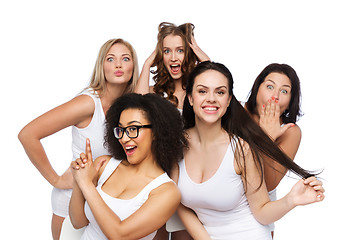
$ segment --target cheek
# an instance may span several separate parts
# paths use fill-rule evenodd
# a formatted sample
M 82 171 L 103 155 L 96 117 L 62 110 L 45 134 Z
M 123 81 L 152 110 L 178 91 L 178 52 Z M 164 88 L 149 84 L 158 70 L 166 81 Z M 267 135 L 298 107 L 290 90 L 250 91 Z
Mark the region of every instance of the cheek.
M 287 109 L 288 109 L 290 101 L 291 98 L 289 97 L 283 97 L 285 98 L 281 98 L 279 102 L 280 108 L 281 108 L 281 112 L 283 112 Z

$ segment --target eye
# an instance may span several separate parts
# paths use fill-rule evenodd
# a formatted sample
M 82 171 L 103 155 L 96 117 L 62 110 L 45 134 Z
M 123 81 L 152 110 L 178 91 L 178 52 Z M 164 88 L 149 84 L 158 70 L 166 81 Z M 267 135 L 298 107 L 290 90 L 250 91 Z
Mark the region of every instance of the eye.
M 224 95 L 225 93 L 225 91 L 223 90 L 218 90 L 217 93 L 219 95 Z
M 164 54 L 167 54 L 171 51 L 168 49 L 164 49 L 163 53 L 164 51 Z
M 131 126 L 127 128 L 129 132 L 135 132 L 137 129 L 137 127 L 135 126 Z
M 275 88 L 271 85 L 267 85 L 267 88 L 269 89 L 273 89 Z
M 178 49 L 177 52 L 180 53 L 184 53 L 184 49 Z
M 109 62 L 113 62 L 114 61 L 113 57 L 108 57 L 106 60 Z
M 129 57 L 125 57 L 124 56 L 123 61 L 128 62 L 131 60 Z
M 284 89 L 283 90 L 282 88 L 281 93 L 286 94 L 288 93 L 288 91 Z
M 207 91 L 203 89 L 200 89 L 198 92 L 201 94 L 205 94 Z

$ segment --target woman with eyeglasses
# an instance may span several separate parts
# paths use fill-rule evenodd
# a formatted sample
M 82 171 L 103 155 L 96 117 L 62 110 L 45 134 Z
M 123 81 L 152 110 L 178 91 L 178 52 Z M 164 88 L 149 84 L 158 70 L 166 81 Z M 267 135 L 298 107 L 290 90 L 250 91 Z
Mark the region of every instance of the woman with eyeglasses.
M 135 50 L 130 43 L 122 39 L 112 39 L 104 43 L 100 49 L 92 75 L 89 86 L 79 94 L 71 100 L 49 111 L 35 119 L 25 126 L 21 131 L 18 136 L 30 160 L 42 175 L 53 187 L 51 199 L 53 216 L 51 227 L 53 239 L 56 240 L 60 238 L 61 230 L 64 219 L 68 216 L 68 208 L 72 190 L 73 178 L 69 168 L 61 176 L 53 168 L 41 143 L 42 139 L 70 126 L 72 127 L 72 146 L 73 160 L 79 157 L 80 153 L 85 151 L 85 139 L 90 138 L 92 142 L 92 148 L 93 156 L 97 157 L 109 153 L 103 146 L 104 138 L 104 126 L 105 114 L 113 102 L 120 96 L 124 94 L 133 92 L 138 80 L 138 63 Z
M 186 145 L 186 141 L 183 130 L 183 124 L 178 110 L 168 101 L 155 94 L 129 94 L 118 98 L 107 112 L 106 123 L 105 142 L 111 155 L 100 156 L 93 162 L 89 140 L 87 140 L 86 153 L 82 153 L 78 159 L 71 164 L 72 173 L 75 180 L 72 197 L 70 203 L 70 216 L 72 224 L 76 228 L 86 227 L 81 239 L 153 239 L 157 231 L 169 218 L 175 211 L 180 202 L 180 193 L 174 182 L 169 178 L 168 174 L 172 168 L 183 156 L 183 150 Z

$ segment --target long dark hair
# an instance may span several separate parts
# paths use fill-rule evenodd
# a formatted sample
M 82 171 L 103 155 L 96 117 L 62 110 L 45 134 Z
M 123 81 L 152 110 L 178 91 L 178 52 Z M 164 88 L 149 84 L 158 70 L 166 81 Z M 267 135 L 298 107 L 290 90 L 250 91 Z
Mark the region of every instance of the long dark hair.
M 144 95 L 132 93 L 119 97 L 112 105 L 106 114 L 105 145 L 112 156 L 119 160 L 127 159 L 125 151 L 119 141 L 114 137 L 113 129 L 118 126 L 119 120 L 122 112 L 127 109 L 138 109 L 143 111 L 152 126 L 153 138 L 151 151 L 157 162 L 165 172 L 170 173 L 173 165 L 181 159 L 183 158 L 183 150 L 187 145 L 187 141 L 184 134 L 183 125 L 180 113 L 173 104 L 166 100 L 156 94 L 148 94 Z
M 294 123 L 303 115 L 300 108 L 301 93 L 300 86 L 300 81 L 296 72 L 290 65 L 284 64 L 272 63 L 265 67 L 262 71 L 257 77 L 253 85 L 246 103 L 247 108 L 250 113 L 254 114 L 258 114 L 256 108 L 256 100 L 258 92 L 260 86 L 264 81 L 267 76 L 271 73 L 275 72 L 276 73 L 280 73 L 286 75 L 290 79 L 291 85 L 291 97 L 288 108 L 282 113 L 281 117 L 283 123 Z
M 246 184 L 246 177 L 245 156 L 242 143 L 237 139 L 241 138 L 248 144 L 254 160 L 261 177 L 260 187 L 263 182 L 263 160 L 262 156 L 267 156 L 301 177 L 306 178 L 315 175 L 310 172 L 305 170 L 295 163 L 285 154 L 279 148 L 265 133 L 259 126 L 250 116 L 250 115 L 237 100 L 233 93 L 233 78 L 230 72 L 223 64 L 207 61 L 199 64 L 190 74 L 186 88 L 186 96 L 184 102 L 183 113 L 184 123 L 184 127 L 186 130 L 195 126 L 195 114 L 191 105 L 189 104 L 188 95 L 192 95 L 193 86 L 196 77 L 207 70 L 214 70 L 223 74 L 228 79 L 229 94 L 232 98 L 226 112 L 221 120 L 221 126 L 229 135 L 240 148 L 242 154 L 236 154 L 236 160 L 238 165 L 242 171 L 242 176 Z M 241 158 L 242 162 L 237 160 Z

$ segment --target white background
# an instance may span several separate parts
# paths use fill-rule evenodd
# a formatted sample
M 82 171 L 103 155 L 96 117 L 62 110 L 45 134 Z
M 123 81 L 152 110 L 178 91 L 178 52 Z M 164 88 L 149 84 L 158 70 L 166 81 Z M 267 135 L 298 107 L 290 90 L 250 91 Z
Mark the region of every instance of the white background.
M 71 99 L 87 85 L 100 47 L 108 39 L 121 37 L 132 43 L 138 54 L 140 67 L 154 49 L 156 43 L 157 27 L 162 20 L 179 24 L 190 21 L 196 25 L 195 35 L 199 46 L 215 61 L 224 63 L 231 71 L 235 80 L 235 94 L 239 100 L 245 100 L 255 78 L 266 65 L 274 62 L 290 64 L 297 72 L 302 84 L 302 109 L 305 114 L 299 122 L 304 136 L 295 162 L 308 169 L 325 169 L 321 175 L 325 179 L 326 197 L 324 202 L 297 208 L 276 223 L 275 239 L 350 239 L 355 236 L 356 198 L 356 182 L 353 176 L 357 167 L 355 149 L 356 122 L 355 124 L 357 49 L 356 25 L 357 21 L 356 6 L 352 1 L 262 1 L 134 1 L 13 1 L 0 2 L 0 80 L 3 93 L 1 100 L 1 186 L 0 209 L 1 219 L 0 234 L 8 239 L 50 239 L 50 221 L 51 217 L 50 196 L 52 188 L 42 177 L 28 159 L 17 138 L 18 133 L 24 125 L 41 114 Z M 62 173 L 71 160 L 71 143 L 70 128 L 42 140 L 49 157 L 57 172 Z M 279 188 L 279 195 L 284 195 L 296 180 L 284 179 Z

